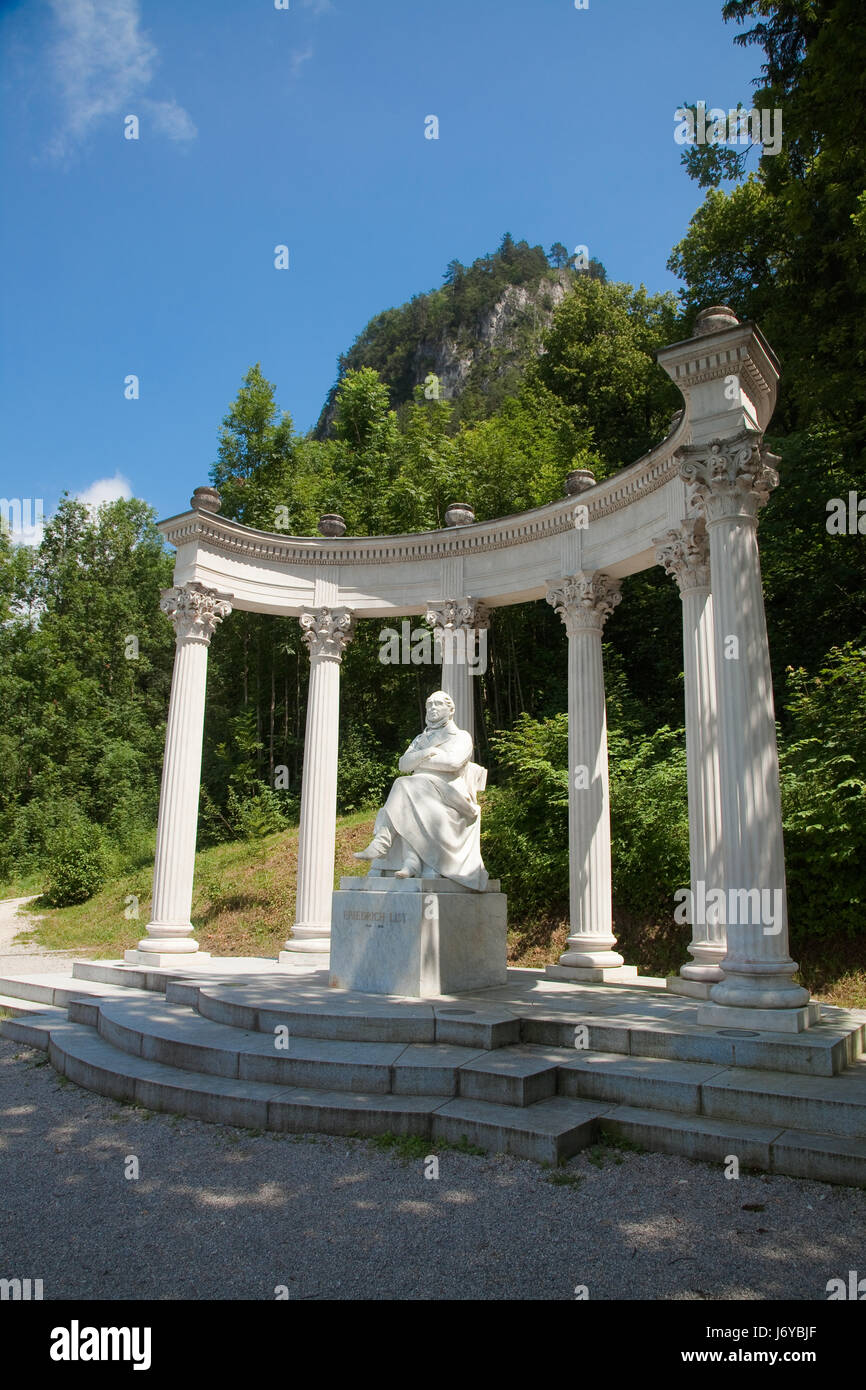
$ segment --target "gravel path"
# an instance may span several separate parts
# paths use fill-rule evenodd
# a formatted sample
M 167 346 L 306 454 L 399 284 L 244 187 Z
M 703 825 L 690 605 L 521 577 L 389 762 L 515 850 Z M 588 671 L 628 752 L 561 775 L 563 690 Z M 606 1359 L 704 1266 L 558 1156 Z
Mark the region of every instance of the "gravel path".
M 51 951 L 35 943 L 15 943 L 16 936 L 32 927 L 40 920 L 37 915 L 23 911 L 27 904 L 35 900 L 35 896 L 0 900 L 0 974 L 33 973 L 55 972 L 71 974 L 76 951 Z
M 551 1171 L 521 1159 L 439 1152 L 439 1180 L 425 1178 L 423 1157 L 403 1161 L 366 1141 L 262 1134 L 136 1110 L 79 1089 L 59 1077 L 40 1052 L 0 1038 L 0 1277 L 42 1278 L 45 1299 L 273 1299 L 280 1284 L 292 1299 L 574 1299 L 577 1284 L 598 1299 L 826 1299 L 826 1281 L 866 1267 L 866 1191 L 756 1174 L 726 1181 L 719 1168 L 670 1156 L 604 1150 L 578 1155 L 562 1172 L 582 1179 L 576 1185 L 551 1183 Z M 123 1176 L 130 1154 L 140 1163 L 138 1180 Z

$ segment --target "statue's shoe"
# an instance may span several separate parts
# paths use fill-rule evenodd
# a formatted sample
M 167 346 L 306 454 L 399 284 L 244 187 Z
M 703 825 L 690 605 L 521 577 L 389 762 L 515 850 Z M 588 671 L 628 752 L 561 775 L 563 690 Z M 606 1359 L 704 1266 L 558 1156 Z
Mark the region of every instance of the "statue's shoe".
M 362 860 L 373 860 L 384 856 L 387 852 L 389 846 L 377 838 L 375 838 L 364 850 L 353 852 L 353 857 Z
M 394 877 L 402 879 L 420 876 L 422 867 L 421 861 L 415 853 L 407 856 L 400 868 L 395 872 Z

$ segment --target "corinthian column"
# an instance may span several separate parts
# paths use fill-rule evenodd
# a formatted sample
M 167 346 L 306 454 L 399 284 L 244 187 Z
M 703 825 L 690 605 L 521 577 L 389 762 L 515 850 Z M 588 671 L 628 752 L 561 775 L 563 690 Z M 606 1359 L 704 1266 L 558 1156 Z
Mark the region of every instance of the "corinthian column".
M 619 582 L 601 572 L 581 572 L 549 586 L 547 599 L 564 622 L 568 635 L 568 710 L 570 933 L 566 949 L 557 966 L 548 966 L 547 973 L 557 978 L 600 981 L 635 978 L 637 968 L 624 966 L 612 928 L 611 858 L 607 732 L 602 652 L 603 625 L 621 598 Z
M 710 1002 L 699 1007 L 698 1022 L 744 1022 L 762 1029 L 797 1031 L 807 1025 L 817 1006 L 807 1011 L 808 992 L 792 980 L 797 966 L 789 957 L 785 874 L 777 746 L 769 654 L 756 531 L 757 512 L 778 482 L 774 457 L 763 448 L 759 432 L 746 428 L 727 438 L 682 448 L 680 476 L 691 486 L 691 506 L 705 517 L 710 539 L 720 740 L 720 770 L 727 950 L 721 966 L 724 979 L 711 987 Z
M 466 730 L 474 738 L 474 704 L 472 678 L 486 671 L 486 645 L 489 616 L 487 608 L 480 601 L 467 597 L 461 599 L 430 603 L 424 619 L 433 629 L 437 652 L 442 656 L 441 689 L 453 699 L 455 706 L 454 718 L 458 728 Z
M 300 964 L 305 953 L 329 952 L 335 853 L 335 833 L 337 794 L 340 665 L 343 653 L 354 634 L 354 617 L 346 607 L 321 607 L 303 611 L 299 618 L 303 639 L 309 648 L 311 665 L 307 709 L 299 834 L 296 910 L 293 934 L 280 954 L 280 964 Z
M 723 980 L 720 964 L 726 950 L 724 914 L 711 912 L 707 921 L 706 898 L 707 890 L 720 888 L 723 882 L 721 809 L 715 664 L 713 602 L 710 587 L 710 546 L 703 517 L 684 520 L 680 526 L 655 539 L 657 561 L 677 582 L 682 602 L 689 835 L 692 939 L 687 949 L 694 960 L 682 966 L 678 976 L 670 977 L 667 983 L 670 991 L 708 998 L 711 984 Z
M 175 625 L 176 647 L 168 715 L 157 833 L 152 910 L 146 937 L 139 942 L 137 950 L 125 952 L 126 961 L 154 965 L 187 963 L 210 958 L 199 951 L 190 920 L 196 845 L 208 647 L 215 628 L 232 610 L 228 597 L 197 582 L 163 591 L 160 606 Z

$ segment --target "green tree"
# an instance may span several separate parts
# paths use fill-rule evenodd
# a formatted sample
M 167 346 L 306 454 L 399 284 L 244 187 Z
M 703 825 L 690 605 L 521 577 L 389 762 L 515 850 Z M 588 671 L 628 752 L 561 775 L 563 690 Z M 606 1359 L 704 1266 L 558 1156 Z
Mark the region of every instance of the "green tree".
M 689 323 L 698 309 L 712 303 L 728 303 L 741 316 L 757 320 L 784 359 L 783 393 L 775 427 L 803 429 L 825 415 L 848 426 L 862 443 L 866 396 L 866 199 L 866 145 L 854 136 L 866 117 L 866 10 L 860 0 L 728 0 L 722 11 L 726 20 L 758 22 L 734 42 L 762 48 L 765 60 L 753 105 L 783 114 L 783 141 L 779 154 L 762 156 L 758 170 L 729 192 L 712 187 L 682 241 L 675 247 L 668 265 L 687 282 L 682 298 Z M 704 145 L 684 154 L 689 173 L 704 186 L 742 175 L 744 166 L 718 146 Z
M 645 288 L 604 282 L 590 277 L 576 279 L 572 290 L 557 307 L 544 354 L 528 369 L 529 380 L 538 380 L 573 411 L 576 425 L 591 430 L 595 448 L 606 475 L 631 461 L 666 436 L 672 412 L 680 402 L 679 394 L 655 363 L 654 350 L 676 339 L 677 315 L 675 296 L 668 294 L 650 295 Z

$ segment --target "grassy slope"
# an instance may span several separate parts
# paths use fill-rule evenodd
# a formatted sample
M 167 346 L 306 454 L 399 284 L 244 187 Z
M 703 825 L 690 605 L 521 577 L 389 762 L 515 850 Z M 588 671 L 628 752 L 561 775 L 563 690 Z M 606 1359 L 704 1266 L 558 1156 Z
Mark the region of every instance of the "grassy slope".
M 217 955 L 276 956 L 290 934 L 294 916 L 297 857 L 297 828 L 257 841 L 234 842 L 202 850 L 197 854 L 192 916 L 201 948 Z M 92 958 L 118 958 L 141 938 L 148 920 L 152 887 L 152 850 L 137 866 L 110 880 L 99 894 L 83 905 L 59 909 L 33 905 L 44 917 L 34 932 L 22 935 L 49 949 L 73 951 Z M 824 943 L 812 958 L 803 961 L 802 977 L 817 998 L 841 1006 L 866 1008 L 866 973 L 861 946 Z M 676 943 L 666 929 L 648 928 L 645 923 L 616 921 L 621 952 L 645 974 L 665 974 L 685 958 L 683 929 L 678 927 Z M 536 967 L 555 961 L 566 945 L 567 923 L 547 921 L 536 923 L 511 923 L 508 958 L 512 964 Z M 360 812 L 337 819 L 335 887 L 342 876 L 366 873 L 366 866 L 352 859 L 352 852 L 370 842 L 374 813 Z M 38 890 L 39 884 L 29 882 L 4 886 L 4 896 L 19 896 Z M 129 894 L 139 898 L 139 918 L 125 918 Z

